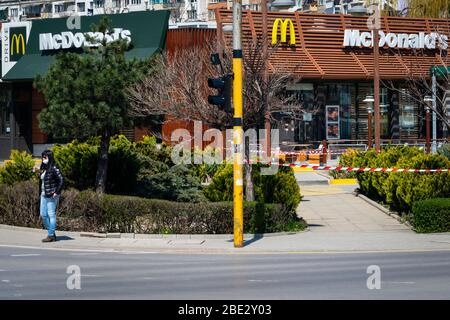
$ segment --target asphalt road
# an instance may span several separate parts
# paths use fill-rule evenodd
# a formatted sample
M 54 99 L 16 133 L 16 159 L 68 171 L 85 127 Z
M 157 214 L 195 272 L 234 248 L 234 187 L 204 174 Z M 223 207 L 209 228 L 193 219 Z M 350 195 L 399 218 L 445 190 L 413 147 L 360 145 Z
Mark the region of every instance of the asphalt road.
M 200 254 L 196 255 L 188 254 L 133 253 L 58 251 L 0 247 L 0 299 L 275 299 L 450 299 L 450 252 L 427 252 L 327 254 L 274 254 L 270 255 L 254 254 Z M 372 264 L 380 267 L 381 288 L 369 290 L 367 286 L 367 269 Z M 80 289 L 68 289 L 67 282 L 70 275 L 69 285 L 77 286 L 77 277 L 67 272 L 67 267 L 77 265 L 81 271 Z

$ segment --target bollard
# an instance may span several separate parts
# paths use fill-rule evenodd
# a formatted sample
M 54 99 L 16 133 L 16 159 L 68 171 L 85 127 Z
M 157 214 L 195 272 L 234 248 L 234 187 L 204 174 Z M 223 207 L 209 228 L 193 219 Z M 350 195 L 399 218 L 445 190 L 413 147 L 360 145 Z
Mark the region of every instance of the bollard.
M 322 152 L 322 156 L 321 165 L 326 165 L 327 163 L 327 142 L 328 141 L 324 140 L 322 142 L 323 147 Z

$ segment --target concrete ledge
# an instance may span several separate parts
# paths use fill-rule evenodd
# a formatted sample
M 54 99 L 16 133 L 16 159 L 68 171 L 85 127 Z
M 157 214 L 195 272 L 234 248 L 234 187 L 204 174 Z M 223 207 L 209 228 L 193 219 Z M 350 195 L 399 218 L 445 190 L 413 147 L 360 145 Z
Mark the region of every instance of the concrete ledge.
M 355 193 L 355 196 L 360 197 L 360 198 L 374 207 L 378 209 L 387 215 L 392 217 L 398 221 L 399 222 L 407 226 L 412 229 L 413 229 L 410 223 L 402 218 L 397 212 L 392 211 L 380 204 L 364 195 L 359 193 Z
M 57 230 L 57 232 L 74 237 L 121 239 L 144 239 L 181 240 L 194 240 L 217 239 L 222 239 L 224 240 L 233 239 L 233 234 L 145 234 L 123 233 L 109 233 L 87 232 L 77 232 L 61 231 Z M 272 237 L 292 235 L 309 231 L 308 226 L 305 230 L 294 232 L 282 232 L 258 234 L 244 234 L 245 239 L 253 238 Z M 43 229 L 13 226 L 0 224 L 0 229 L 21 231 L 26 232 L 41 233 L 46 231 Z
M 106 236 L 106 238 L 122 238 L 121 233 L 107 233 Z
M 99 238 L 107 238 L 107 234 L 105 233 L 86 232 L 81 232 L 80 235 L 80 237 L 84 237 Z

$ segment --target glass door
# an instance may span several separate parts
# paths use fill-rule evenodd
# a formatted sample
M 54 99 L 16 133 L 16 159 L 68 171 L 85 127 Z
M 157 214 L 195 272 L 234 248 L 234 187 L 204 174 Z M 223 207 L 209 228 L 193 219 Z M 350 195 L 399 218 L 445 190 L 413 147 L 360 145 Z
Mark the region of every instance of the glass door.
M 0 89 L 0 161 L 9 158 L 10 153 L 12 145 L 12 136 L 13 132 L 11 114 L 10 103 L 10 89 L 6 86 L 1 86 Z

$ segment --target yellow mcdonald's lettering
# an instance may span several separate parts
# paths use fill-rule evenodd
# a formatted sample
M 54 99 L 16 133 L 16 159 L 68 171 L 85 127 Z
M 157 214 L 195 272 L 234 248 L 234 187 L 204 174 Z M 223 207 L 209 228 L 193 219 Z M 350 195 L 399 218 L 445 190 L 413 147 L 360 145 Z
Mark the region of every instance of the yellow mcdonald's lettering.
M 289 26 L 290 40 L 289 45 L 295 45 L 296 42 L 295 37 L 296 37 L 294 25 L 291 19 L 287 19 L 283 20 L 278 18 L 274 22 L 272 30 L 272 45 L 276 45 L 277 43 L 277 39 L 278 27 L 281 23 L 281 37 L 280 42 L 283 43 L 287 42 L 287 32 Z
M 22 55 L 26 54 L 25 53 L 25 43 L 24 38 L 22 34 L 16 35 L 18 34 L 14 34 L 11 39 L 11 46 L 10 55 L 13 55 L 14 53 L 14 43 L 15 45 L 15 52 L 18 53 L 19 53 L 20 46 L 22 50 Z

